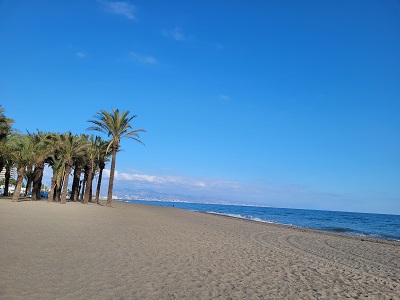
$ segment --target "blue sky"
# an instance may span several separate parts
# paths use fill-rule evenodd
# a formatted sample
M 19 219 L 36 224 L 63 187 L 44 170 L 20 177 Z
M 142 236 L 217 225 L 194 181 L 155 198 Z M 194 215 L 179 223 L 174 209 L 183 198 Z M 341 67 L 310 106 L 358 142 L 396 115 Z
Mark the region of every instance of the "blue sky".
M 118 155 L 116 188 L 149 188 L 157 191 L 214 197 L 241 203 L 255 203 L 286 207 L 386 213 L 400 213 L 400 3 L 394 0 L 378 1 L 153 1 L 106 1 L 2 0 L 0 4 L 0 102 L 19 130 L 37 130 L 82 133 L 89 125 L 86 121 L 101 109 L 119 108 L 137 114 L 133 127 L 148 130 L 141 137 L 146 147 L 129 140 L 122 141 L 123 152 Z

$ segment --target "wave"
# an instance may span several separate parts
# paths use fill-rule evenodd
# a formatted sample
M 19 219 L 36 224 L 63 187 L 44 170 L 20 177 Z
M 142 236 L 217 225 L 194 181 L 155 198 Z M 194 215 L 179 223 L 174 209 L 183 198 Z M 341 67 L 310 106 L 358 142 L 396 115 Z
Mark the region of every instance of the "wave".
M 212 211 L 206 211 L 206 213 L 218 215 L 227 216 L 231 217 L 236 218 L 253 221 L 265 223 L 274 224 L 284 225 L 289 226 L 298 227 L 298 226 L 291 224 L 280 223 L 275 221 L 263 219 L 249 215 L 245 215 L 228 213 L 223 213 Z
M 372 238 L 388 240 L 396 241 L 400 241 L 400 237 L 391 235 L 371 233 L 365 232 L 351 228 L 345 227 L 336 227 L 331 226 L 327 227 L 318 228 L 312 227 L 305 227 L 303 228 L 317 229 L 325 231 L 332 232 L 347 234 Z M 212 211 L 206 211 L 206 213 L 225 216 L 259 222 L 273 224 L 288 226 L 293 227 L 303 227 L 294 224 L 282 223 L 270 220 L 263 219 L 249 215 L 245 215 L 229 213 L 224 213 Z
M 352 228 L 342 227 L 323 227 L 322 230 L 327 231 L 341 233 L 354 235 L 379 239 L 391 240 L 396 241 L 400 241 L 400 237 L 392 235 L 384 234 L 373 233 L 357 230 Z
M 306 228 L 359 236 L 398 241 L 400 240 L 400 216 L 384 216 L 380 215 L 340 212 L 305 210 L 300 210 L 277 208 L 269 209 L 271 208 L 250 205 L 224 204 L 220 203 L 216 204 L 183 202 L 159 201 L 127 200 L 121 200 L 127 202 L 145 203 L 147 204 L 161 206 L 174 206 L 177 208 L 225 216 L 264 223 L 277 224 L 285 226 Z

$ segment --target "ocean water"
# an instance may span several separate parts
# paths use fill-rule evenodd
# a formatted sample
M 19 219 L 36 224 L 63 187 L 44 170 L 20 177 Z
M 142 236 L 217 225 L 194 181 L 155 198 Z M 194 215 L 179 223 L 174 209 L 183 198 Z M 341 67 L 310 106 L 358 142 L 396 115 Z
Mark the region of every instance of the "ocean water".
M 381 239 L 400 241 L 400 215 L 375 214 L 367 213 L 344 212 L 316 210 L 277 208 L 253 206 L 212 204 L 177 202 L 152 201 L 142 200 L 123 200 L 126 202 L 130 202 L 161 206 L 174 207 L 194 211 L 218 214 L 260 222 L 281 224 L 333 232 L 371 237 Z

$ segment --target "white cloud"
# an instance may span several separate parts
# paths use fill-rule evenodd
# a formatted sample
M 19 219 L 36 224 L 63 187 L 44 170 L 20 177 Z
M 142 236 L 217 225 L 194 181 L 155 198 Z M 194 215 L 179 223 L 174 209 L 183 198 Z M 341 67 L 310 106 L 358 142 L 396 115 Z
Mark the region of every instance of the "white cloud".
M 154 184 L 159 185 L 172 184 L 177 185 L 181 185 L 195 187 L 206 187 L 206 183 L 197 179 L 189 177 L 170 176 L 166 175 L 151 175 L 132 173 L 134 174 L 122 173 L 118 173 L 115 177 L 116 180 L 136 181 L 141 182 Z
M 157 192 L 192 196 L 211 197 L 230 202 L 245 203 L 255 203 L 280 207 L 292 207 L 322 209 L 337 209 L 334 203 L 344 202 L 349 201 L 341 195 L 313 190 L 312 187 L 296 183 L 264 182 L 238 182 L 209 178 L 198 178 L 186 176 L 155 175 L 143 174 L 138 172 L 120 173 L 115 171 L 115 189 L 149 189 Z M 105 169 L 103 173 L 103 177 L 106 183 L 109 177 L 109 170 Z M 106 184 L 104 184 L 102 189 L 106 189 Z
M 164 30 L 163 33 L 164 35 L 172 38 L 176 40 L 177 41 L 182 41 L 186 39 L 186 38 L 182 31 L 179 27 L 174 28 L 176 29 L 170 30 Z
M 219 94 L 219 99 L 223 101 L 229 101 L 230 99 L 230 97 L 226 95 L 221 94 L 220 96 Z
M 152 56 L 150 56 L 142 55 L 136 52 L 131 52 L 130 55 L 134 60 L 140 63 L 147 64 L 156 64 L 159 62 Z
M 136 184 L 140 184 L 145 185 L 151 187 L 166 187 L 185 188 L 201 190 L 206 189 L 208 190 L 221 189 L 237 190 L 241 188 L 241 184 L 234 182 L 227 181 L 218 179 L 202 178 L 198 178 L 183 176 L 157 175 L 142 174 L 136 171 L 131 173 L 128 173 L 115 171 L 115 181 L 123 181 L 132 182 Z M 109 178 L 110 169 L 104 169 L 103 175 L 105 179 Z
M 174 182 L 166 177 L 156 176 L 152 175 L 136 174 L 121 173 L 116 176 L 117 181 L 118 180 L 137 181 L 141 181 L 151 183 L 163 183 Z
M 84 52 L 80 51 L 76 52 L 75 55 L 79 58 L 85 58 L 86 56 L 86 54 Z
M 127 1 L 116 1 L 118 2 L 103 1 L 99 0 L 99 1 L 107 12 L 119 15 L 121 15 L 127 18 L 132 20 L 136 20 L 135 11 L 136 13 L 136 8 L 134 5 Z

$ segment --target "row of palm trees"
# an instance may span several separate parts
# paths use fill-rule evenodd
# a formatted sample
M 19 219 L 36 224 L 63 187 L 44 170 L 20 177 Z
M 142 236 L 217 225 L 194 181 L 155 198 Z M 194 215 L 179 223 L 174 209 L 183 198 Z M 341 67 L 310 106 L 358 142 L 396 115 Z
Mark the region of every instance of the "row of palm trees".
M 107 206 L 111 206 L 116 159 L 116 155 L 120 148 L 120 142 L 122 138 L 130 138 L 143 144 L 139 138 L 139 133 L 146 131 L 142 129 L 132 129 L 131 122 L 137 115 L 129 116 L 129 110 L 121 113 L 117 108 L 109 112 L 102 110 L 97 113 L 92 120 L 87 120 L 93 125 L 87 129 L 97 131 L 106 135 L 108 140 L 104 140 L 99 136 L 80 134 L 43 132 L 39 130 L 35 133 L 22 134 L 11 130 L 13 120 L 8 118 L 4 114 L 4 109 L 0 108 L 0 170 L 6 167 L 6 178 L 4 195 L 8 195 L 9 170 L 13 167 L 17 167 L 17 179 L 12 201 L 18 201 L 24 177 L 26 181 L 26 193 L 32 189 L 32 200 L 40 199 L 40 192 L 45 164 L 49 166 L 53 172 L 48 202 L 55 201 L 66 204 L 70 174 L 73 173 L 73 178 L 70 196 L 70 200 L 75 201 L 80 200 L 84 203 L 93 202 L 99 203 L 100 191 L 103 171 L 111 156 L 110 176 L 107 199 Z M 98 176 L 95 199 L 92 199 L 92 191 L 93 181 L 97 172 Z M 80 179 L 84 173 L 84 180 Z

